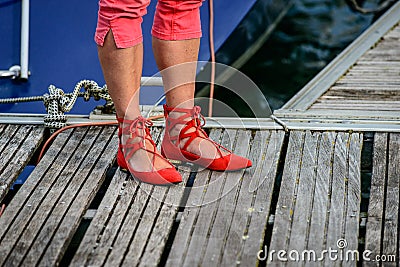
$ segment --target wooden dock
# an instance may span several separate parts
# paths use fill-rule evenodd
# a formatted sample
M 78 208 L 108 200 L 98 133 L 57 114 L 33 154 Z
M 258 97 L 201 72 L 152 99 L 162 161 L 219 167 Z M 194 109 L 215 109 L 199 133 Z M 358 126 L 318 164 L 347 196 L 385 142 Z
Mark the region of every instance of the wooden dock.
M 274 112 L 275 116 L 289 122 L 302 121 L 326 122 L 339 123 L 368 124 L 372 129 L 379 124 L 385 128 L 390 129 L 390 124 L 397 129 L 400 119 L 400 95 L 399 91 L 400 77 L 400 54 L 399 43 L 400 37 L 399 12 L 398 3 L 367 30 L 287 103 L 281 109 Z
M 171 187 L 162 187 L 139 183 L 116 167 L 115 159 L 118 143 L 116 126 L 84 127 L 67 130 L 58 135 L 37 165 L 36 160 L 48 132 L 40 125 L 25 125 L 13 124 L 8 117 L 0 126 L 0 201 L 5 208 L 0 218 L 0 266 L 267 266 L 357 266 L 399 266 L 400 246 L 400 178 L 400 24 L 400 1 L 365 34 L 355 41 L 364 45 L 364 51 L 349 49 L 345 60 L 336 60 L 282 109 L 274 112 L 286 129 L 269 119 L 252 120 L 221 119 L 222 127 L 210 122 L 207 127 L 211 137 L 240 155 L 250 157 L 254 166 L 244 171 L 230 172 L 214 172 L 187 165 L 178 166 L 185 182 Z M 29 168 L 33 170 L 22 186 L 13 184 L 21 173 Z M 151 128 L 154 139 L 160 144 L 164 128 L 158 125 Z
M 5 266 L 51 266 L 59 264 L 78 266 L 126 265 L 207 266 L 257 265 L 264 254 L 259 252 L 267 246 L 269 250 L 301 251 L 314 249 L 318 254 L 325 248 L 337 249 L 338 240 L 347 240 L 346 250 L 360 250 L 360 233 L 366 230 L 365 247 L 377 255 L 398 255 L 399 165 L 400 133 L 376 133 L 372 141 L 364 140 L 364 133 L 358 132 L 316 131 L 292 131 L 288 134 L 281 130 L 211 129 L 211 135 L 241 155 L 251 157 L 255 166 L 246 171 L 222 173 L 181 169 L 186 183 L 171 187 L 161 187 L 138 183 L 114 167 L 117 144 L 116 129 L 112 127 L 92 127 L 69 130 L 59 135 L 24 184 L 8 204 L 4 213 L 0 218 L 0 265 Z M 364 142 L 373 142 L 373 154 L 369 155 L 372 166 L 367 228 L 360 230 L 362 193 L 361 183 L 363 146 Z M 6 166 L 17 160 L 19 164 L 13 165 L 17 174 L 30 159 L 18 156 L 35 144 L 28 147 L 23 140 L 35 133 L 39 140 L 43 128 L 19 126 L 12 138 L 5 141 L 3 152 L 19 144 Z M 342 265 L 353 266 L 355 262 L 342 260 Z M 1 178 L 8 173 L 2 164 Z M 159 136 L 162 129 L 158 127 L 152 131 Z M 10 187 L 11 179 L 1 186 Z

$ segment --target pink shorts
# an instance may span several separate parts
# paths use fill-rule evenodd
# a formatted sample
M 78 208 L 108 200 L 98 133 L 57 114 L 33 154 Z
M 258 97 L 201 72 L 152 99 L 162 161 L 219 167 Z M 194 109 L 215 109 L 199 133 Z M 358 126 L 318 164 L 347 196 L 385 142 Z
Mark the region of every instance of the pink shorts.
M 143 16 L 147 13 L 147 7 L 151 0 L 99 0 L 98 21 L 95 36 L 95 40 L 98 45 L 103 46 L 105 37 L 111 28 L 117 48 L 124 48 L 131 47 L 140 43 L 143 41 L 141 25 Z M 201 38 L 201 28 L 199 7 L 201 6 L 203 0 L 158 0 L 152 30 L 152 35 L 158 39 L 167 40 L 181 40 L 197 38 Z

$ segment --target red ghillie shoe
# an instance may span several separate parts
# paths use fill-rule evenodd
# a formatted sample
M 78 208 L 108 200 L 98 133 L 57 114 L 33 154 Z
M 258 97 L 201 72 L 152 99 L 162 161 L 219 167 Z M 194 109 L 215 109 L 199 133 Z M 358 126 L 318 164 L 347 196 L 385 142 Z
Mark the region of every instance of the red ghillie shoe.
M 182 181 L 182 177 L 172 164 L 157 152 L 155 144 L 151 137 L 148 127 L 152 126 L 152 122 L 140 116 L 134 120 L 129 120 L 120 118 L 116 118 L 120 124 L 118 133 L 119 141 L 119 147 L 117 157 L 117 163 L 122 170 L 128 170 L 134 177 L 143 182 L 158 185 L 170 185 L 174 183 L 178 183 Z M 134 170 L 129 164 L 129 160 L 138 149 L 142 149 L 152 154 L 153 154 L 152 161 L 152 170 L 148 172 L 142 172 Z M 158 170 L 155 170 L 154 165 L 156 157 L 159 157 L 169 163 L 172 167 Z M 152 150 L 146 149 L 145 144 L 146 139 L 152 144 L 153 148 Z M 129 135 L 126 141 L 126 145 L 122 144 L 122 135 Z M 133 140 L 138 137 L 142 139 L 138 142 L 133 142 Z
M 195 163 L 196 164 L 215 171 L 229 171 L 247 168 L 252 166 L 252 162 L 248 159 L 232 153 L 232 152 L 221 145 L 211 140 L 201 127 L 205 125 L 205 118 L 200 114 L 201 108 L 197 105 L 193 109 L 173 108 L 164 105 L 164 115 L 166 119 L 166 124 L 165 135 L 162 143 L 161 154 L 169 159 Z M 212 142 L 215 146 L 220 157 L 213 159 L 209 158 L 205 158 L 187 151 L 187 149 L 190 144 L 195 138 L 201 138 Z M 174 136 L 170 136 L 170 131 L 178 124 L 182 124 L 183 126 L 178 135 Z M 171 118 L 169 115 L 170 112 L 184 113 L 183 115 L 177 118 Z M 181 140 L 187 139 L 182 148 L 180 148 Z M 230 153 L 224 156 L 221 150 L 221 148 Z M 185 120 L 191 117 L 191 120 Z

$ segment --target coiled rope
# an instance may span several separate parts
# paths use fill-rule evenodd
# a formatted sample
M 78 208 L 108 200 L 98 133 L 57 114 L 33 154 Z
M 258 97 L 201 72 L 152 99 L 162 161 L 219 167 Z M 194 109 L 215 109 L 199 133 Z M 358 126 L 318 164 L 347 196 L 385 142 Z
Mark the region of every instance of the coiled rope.
M 53 130 L 62 128 L 66 126 L 67 116 L 66 118 L 65 112 L 69 112 L 73 107 L 78 97 L 83 97 L 84 101 L 89 101 L 92 96 L 94 100 L 105 100 L 106 102 L 105 107 L 109 107 L 113 106 L 113 103 L 106 86 L 101 87 L 95 82 L 91 80 L 83 80 L 77 83 L 72 93 L 67 94 L 61 89 L 51 85 L 48 88 L 49 93 L 47 93 L 42 96 L 25 97 L 0 99 L 0 104 L 6 104 L 22 102 L 43 101 L 48 114 L 44 116 L 44 126 Z M 83 87 L 84 91 L 80 91 Z
M 89 80 L 82 80 L 76 84 L 75 88 L 71 94 L 66 95 L 63 90 L 52 85 L 49 86 L 49 94 L 45 94 L 43 100 L 45 106 L 48 113 L 44 118 L 44 122 L 45 126 L 51 129 L 59 129 L 66 126 L 66 122 L 67 118 L 64 113 L 70 111 L 75 103 L 78 97 L 82 96 L 85 101 L 89 101 L 92 96 L 96 101 L 103 99 L 107 101 L 106 105 L 112 105 L 112 100 L 108 92 L 106 85 L 100 87 L 96 82 Z M 86 91 L 81 92 L 82 87 Z

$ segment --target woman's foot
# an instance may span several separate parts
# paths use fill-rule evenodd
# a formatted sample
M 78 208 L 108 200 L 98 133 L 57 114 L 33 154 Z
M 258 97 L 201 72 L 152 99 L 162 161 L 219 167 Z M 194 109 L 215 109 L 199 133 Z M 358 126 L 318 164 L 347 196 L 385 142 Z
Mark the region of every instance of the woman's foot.
M 117 158 L 117 162 L 121 169 L 127 170 L 137 179 L 146 183 L 161 185 L 168 185 L 181 182 L 182 178 L 180 174 L 176 170 L 173 165 L 166 160 L 158 151 L 154 142 L 151 137 L 148 127 L 152 126 L 152 122 L 140 116 L 133 120 L 122 119 L 118 118 L 119 126 L 119 137 L 120 143 Z
M 191 162 L 212 170 L 220 171 L 231 170 L 237 170 L 250 167 L 252 166 L 252 161 L 234 154 L 230 151 L 219 144 L 210 139 L 201 127 L 203 126 L 205 121 L 200 112 L 201 110 L 199 106 L 196 106 L 191 109 L 173 108 L 164 105 L 164 113 L 166 120 L 166 126 L 165 135 L 162 144 L 162 153 L 165 157 L 170 159 Z

